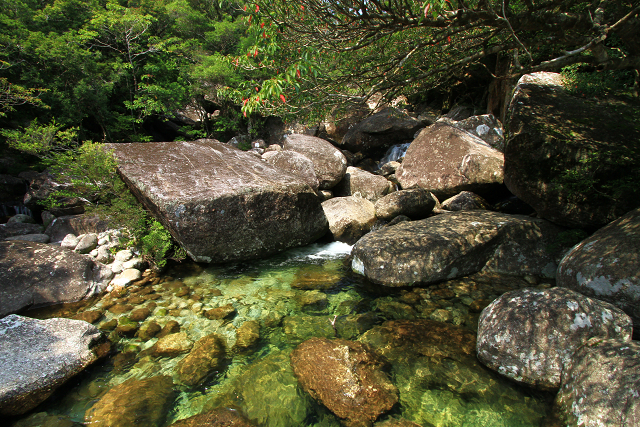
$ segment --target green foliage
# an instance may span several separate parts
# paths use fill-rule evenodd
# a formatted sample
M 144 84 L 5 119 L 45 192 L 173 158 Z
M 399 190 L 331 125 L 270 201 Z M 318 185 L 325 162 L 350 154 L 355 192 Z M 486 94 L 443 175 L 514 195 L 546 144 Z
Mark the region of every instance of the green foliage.
M 567 90 L 572 94 L 589 98 L 591 97 L 604 96 L 610 93 L 618 93 L 630 90 L 634 83 L 633 73 L 627 70 L 605 70 L 601 71 L 585 70 L 578 63 L 562 68 L 562 73 Z
M 171 236 L 165 228 L 158 222 L 153 220 L 147 234 L 141 237 L 142 249 L 143 255 L 148 259 L 152 260 L 153 263 L 160 267 L 164 266 L 169 255 L 175 250 Z M 174 252 L 174 258 L 183 259 L 186 255 L 185 251 L 181 249 Z
M 1 129 L 0 133 L 6 140 L 8 146 L 16 150 L 44 159 L 52 160 L 53 156 L 57 153 L 62 153 L 75 147 L 77 143 L 77 128 L 73 128 L 62 130 L 62 126 L 54 121 L 45 125 L 39 125 L 36 118 L 27 127 L 20 130 Z

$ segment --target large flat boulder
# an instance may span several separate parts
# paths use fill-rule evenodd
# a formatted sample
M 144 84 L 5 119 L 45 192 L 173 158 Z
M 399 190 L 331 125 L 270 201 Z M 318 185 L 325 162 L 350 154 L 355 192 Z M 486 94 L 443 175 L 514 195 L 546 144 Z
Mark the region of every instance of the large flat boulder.
M 103 334 L 95 327 L 84 321 L 59 318 L 40 320 L 14 315 L 9 315 L 0 320 L 0 414 L 7 416 L 23 414 L 34 408 L 48 397 L 59 387 L 98 359 L 98 355 L 92 350 Z
M 193 142 L 137 143 L 110 145 L 119 163 L 118 169 L 132 191 L 163 224 L 194 261 L 202 262 L 222 262 L 251 259 L 267 256 L 289 248 L 308 244 L 325 234 L 328 225 L 318 198 L 312 188 L 300 178 L 266 163 L 253 155 L 233 148 L 213 140 L 199 140 Z
M 352 268 L 373 282 L 388 286 L 408 286 L 420 283 L 432 283 L 464 276 L 482 270 L 515 275 L 529 274 L 542 277 L 555 277 L 556 268 L 555 253 L 550 251 L 561 229 L 547 221 L 523 216 L 514 216 L 487 211 L 460 211 L 440 215 L 417 221 L 407 221 L 369 233 L 357 242 L 352 251 Z
M 637 142 L 640 138 L 640 127 L 620 124 L 637 122 L 640 117 L 638 104 L 622 99 L 600 101 L 594 97 L 586 98 L 573 95 L 566 90 L 561 75 L 556 73 L 535 73 L 522 77 L 517 85 L 509 107 L 505 129 L 508 136 L 505 149 L 505 184 L 512 193 L 535 209 L 540 216 L 560 225 L 575 228 L 598 228 L 640 205 L 636 183 L 640 176 L 640 161 L 637 155 Z
M 640 266 L 639 262 L 640 246 L 640 209 L 636 209 L 604 227 L 574 247 L 562 260 L 558 269 L 557 284 L 589 296 L 611 303 L 624 311 L 633 319 L 635 327 L 640 327 Z
M 479 360 L 488 367 L 516 381 L 545 390 L 557 390 L 560 386 L 562 372 L 572 359 L 574 352 L 592 338 L 608 339 L 612 338 L 627 342 L 631 340 L 632 330 L 632 322 L 629 317 L 611 304 L 584 296 L 567 288 L 556 288 L 541 290 L 527 288 L 505 293 L 484 309 L 479 319 L 477 353 Z
M 88 256 L 79 254 L 67 249 L 41 243 L 22 241 L 0 241 L 0 317 L 12 313 L 16 313 L 26 308 L 78 301 L 103 291 L 108 285 L 114 273 L 107 267 L 96 262 Z
M 443 122 L 439 122 L 422 130 L 408 148 L 404 160 L 396 173 L 396 177 L 404 190 L 417 186 L 424 188 L 441 198 L 453 196 L 461 191 L 470 191 L 482 194 L 487 194 L 498 188 L 503 181 L 503 169 L 504 155 L 490 146 L 477 136 Z

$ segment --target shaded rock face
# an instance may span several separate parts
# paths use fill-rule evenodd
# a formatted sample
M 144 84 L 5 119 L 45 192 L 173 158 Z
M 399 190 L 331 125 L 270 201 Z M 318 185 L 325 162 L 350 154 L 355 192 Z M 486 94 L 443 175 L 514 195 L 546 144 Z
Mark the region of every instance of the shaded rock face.
M 561 229 L 546 221 L 522 216 L 513 216 L 487 211 L 461 211 L 439 215 L 419 221 L 403 222 L 370 233 L 357 242 L 352 251 L 352 269 L 375 283 L 390 286 L 408 286 L 419 283 L 431 283 L 463 276 L 482 270 L 507 274 L 555 277 L 556 268 L 555 253 L 548 252 Z
M 563 425 L 592 427 L 603 426 L 629 427 L 638 425 L 640 421 L 640 401 L 637 396 L 640 388 L 640 345 L 634 341 L 602 340 L 593 338 L 589 343 L 578 350 L 562 374 L 562 385 L 556 397 L 556 408 Z
M 398 400 L 398 391 L 382 370 L 383 362 L 361 343 L 339 339 L 313 338 L 299 345 L 291 355 L 291 363 L 295 374 L 304 390 L 321 402 L 348 426 L 370 426 L 377 417 L 392 408 Z
M 192 259 L 199 262 L 222 262 L 263 257 L 293 247 L 308 244 L 326 233 L 327 223 L 315 192 L 302 180 L 270 165 L 253 155 L 232 148 L 213 140 L 201 140 L 192 142 L 114 144 L 108 147 L 114 150 L 119 163 L 119 171 L 134 193 L 167 228 Z
M 394 382 L 399 390 L 403 416 L 423 426 L 440 426 L 447 427 L 470 426 L 476 427 L 493 426 L 534 426 L 545 425 L 542 419 L 546 409 L 541 403 L 536 401 L 521 387 L 482 366 L 475 356 L 475 334 L 467 329 L 425 319 L 388 321 L 369 330 L 359 339 L 375 350 L 391 363 Z
M 371 156 L 382 155 L 390 146 L 402 143 L 413 139 L 416 132 L 425 125 L 424 123 L 407 115 L 400 111 L 392 108 L 388 108 L 367 118 L 361 122 L 350 128 L 343 138 L 341 143 L 341 147 L 352 152 L 362 152 L 366 155 Z
M 92 426 L 100 427 L 123 426 L 159 427 L 164 425 L 165 418 L 174 398 L 173 383 L 171 377 L 165 376 L 158 376 L 142 380 L 132 378 L 112 388 L 97 401 L 85 414 L 85 422 Z
M 0 320 L 0 414 L 7 416 L 23 414 L 34 408 L 48 397 L 59 387 L 98 359 L 92 349 L 102 336 L 101 332 L 95 327 L 84 321 L 59 318 L 44 320 L 38 320 L 15 315 L 9 315 Z
M 298 176 L 306 182 L 314 191 L 318 191 L 319 187 L 319 182 L 315 172 L 313 162 L 307 157 L 294 151 L 284 150 L 285 151 L 274 152 L 269 156 L 264 157 L 267 162 L 281 169 Z
M 108 222 L 105 220 L 98 217 L 94 217 L 83 215 L 71 215 L 67 216 L 62 216 L 54 219 L 52 223 L 45 229 L 45 234 L 49 235 L 52 242 L 61 242 L 69 234 L 80 235 L 90 233 L 100 233 L 106 231 L 108 227 Z
M 390 220 L 400 215 L 404 215 L 412 219 L 420 219 L 429 215 L 435 206 L 436 202 L 427 190 L 420 188 L 396 191 L 381 198 L 375 203 L 376 216 L 381 219 Z
M 479 320 L 477 354 L 480 361 L 490 368 L 516 381 L 544 390 L 555 390 L 559 388 L 563 369 L 572 359 L 575 351 L 593 337 L 604 339 L 614 338 L 623 341 L 631 341 L 632 323 L 630 318 L 620 310 L 610 304 L 590 298 L 564 288 L 554 288 L 545 290 L 525 289 L 505 293 L 483 310 Z
M 195 386 L 199 384 L 213 372 L 220 369 L 224 361 L 226 355 L 226 351 L 224 343 L 216 334 L 210 334 L 196 341 L 190 353 L 177 364 L 176 371 L 177 376 L 181 383 L 191 386 Z
M 340 241 L 350 244 L 354 244 L 360 237 L 369 232 L 376 220 L 374 203 L 359 197 L 349 196 L 351 197 L 338 197 L 330 199 L 322 203 L 322 207 L 329 223 L 329 229 L 334 239 Z
M 640 129 L 636 126 L 620 126 L 621 116 L 633 120 L 639 108 L 617 103 L 602 105 L 596 100 L 571 96 L 563 89 L 561 75 L 552 73 L 536 73 L 521 77 L 511 101 L 505 128 L 508 136 L 505 151 L 505 184 L 512 193 L 535 209 L 540 216 L 560 225 L 575 228 L 598 228 L 614 220 L 640 204 L 638 197 L 611 197 L 620 187 L 612 183 L 626 177 L 631 173 L 637 174 L 640 168 L 633 150 L 640 136 Z M 623 166 L 619 163 L 625 155 L 631 163 Z M 596 182 L 595 187 L 585 186 L 584 180 Z M 572 177 L 565 176 L 566 171 L 571 171 Z M 577 185 L 583 189 L 570 190 Z
M 77 301 L 103 291 L 107 286 L 113 275 L 110 269 L 86 256 L 58 247 L 40 243 L 21 241 L 0 242 L 0 317 L 26 308 Z
M 504 152 L 504 133 L 502 125 L 492 114 L 485 114 L 487 115 L 473 116 L 466 119 L 453 123 L 454 126 L 466 131 L 480 138 L 492 147 L 499 151 Z
M 424 129 L 411 144 L 401 165 L 396 172 L 396 177 L 404 190 L 417 186 L 427 189 L 438 197 L 449 197 L 465 190 L 482 194 L 490 192 L 503 183 L 503 169 L 504 155 L 491 147 L 478 137 L 445 123 L 438 123 Z
M 343 179 L 334 189 L 334 195 L 338 197 L 344 197 L 358 195 L 374 203 L 381 198 L 395 190 L 394 184 L 389 181 L 383 176 L 373 174 L 369 172 L 351 166 L 347 168 L 346 173 Z
M 640 209 L 637 209 L 604 227 L 574 247 L 562 260 L 558 269 L 557 282 L 558 286 L 563 286 L 589 296 L 609 302 L 627 313 L 633 319 L 635 327 L 640 327 L 640 272 L 639 266 L 640 243 Z
M 284 143 L 284 149 L 297 152 L 310 159 L 313 163 L 315 173 L 319 182 L 319 188 L 322 190 L 330 189 L 336 185 L 343 177 L 346 171 L 347 165 L 347 160 L 340 150 L 335 147 L 329 142 L 323 139 L 311 136 L 295 134 L 286 136 Z
M 170 427 L 254 427 L 254 425 L 236 410 L 229 408 L 219 408 L 208 412 L 180 420 L 170 425 Z
M 491 206 L 484 198 L 474 193 L 468 191 L 464 191 L 444 201 L 443 201 L 441 205 L 443 209 L 453 211 L 483 209 L 487 209 Z

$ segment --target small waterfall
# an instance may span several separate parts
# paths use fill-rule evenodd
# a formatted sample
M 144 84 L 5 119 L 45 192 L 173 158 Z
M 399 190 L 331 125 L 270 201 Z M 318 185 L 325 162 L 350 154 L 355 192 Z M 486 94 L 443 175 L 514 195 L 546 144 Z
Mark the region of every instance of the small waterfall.
M 390 147 L 380 161 L 378 166 L 381 166 L 391 161 L 396 161 L 399 159 L 404 157 L 408 148 L 411 143 L 405 143 L 401 144 L 398 144 Z
M 30 209 L 25 206 L 21 204 L 17 205 L 11 204 L 0 204 L 0 217 L 10 217 L 18 214 L 22 214 L 30 216 L 33 218 L 33 214 Z

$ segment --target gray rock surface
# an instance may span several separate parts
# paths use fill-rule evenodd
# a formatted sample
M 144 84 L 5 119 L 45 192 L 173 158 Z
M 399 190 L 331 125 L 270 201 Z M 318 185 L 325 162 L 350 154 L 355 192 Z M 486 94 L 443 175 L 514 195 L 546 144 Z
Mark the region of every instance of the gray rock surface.
M 497 150 L 503 152 L 504 150 L 504 133 L 502 125 L 492 114 L 485 114 L 487 115 L 472 116 L 466 119 L 452 123 L 454 126 L 466 131 L 480 138 Z
M 516 381 L 544 390 L 558 390 L 563 370 L 571 361 L 575 351 L 593 337 L 630 341 L 632 333 L 632 321 L 628 316 L 611 304 L 587 297 L 567 289 L 559 287 L 543 290 L 529 288 L 505 293 L 484 309 L 480 317 L 478 329 L 477 350 L 478 359 L 488 367 Z
M 103 291 L 107 286 L 113 275 L 110 269 L 86 256 L 52 245 L 22 241 L 0 241 L 0 317 L 11 313 L 15 313 L 25 308 L 61 303 L 78 301 Z
M 340 241 L 350 244 L 354 244 L 360 237 L 369 232 L 376 220 L 374 203 L 360 197 L 348 196 L 350 197 L 336 197 L 328 200 L 322 203 L 322 207 L 329 224 L 329 229 L 334 239 Z
M 640 243 L 640 209 L 636 209 L 617 220 L 602 228 L 573 248 L 561 261 L 558 269 L 557 282 L 558 286 L 563 286 L 589 296 L 606 301 L 620 308 L 633 318 L 635 328 L 640 327 L 640 269 L 639 265 Z
M 589 343 L 578 350 L 562 374 L 562 385 L 556 397 L 556 405 L 562 425 L 572 427 L 630 427 L 640 425 L 640 402 L 638 395 L 640 388 L 640 344 L 636 341 L 630 342 L 614 340 L 603 340 L 594 338 Z
M 79 253 L 83 254 L 87 254 L 89 253 L 98 246 L 98 238 L 97 234 L 93 233 L 89 233 L 79 236 L 79 241 L 74 250 Z
M 306 182 L 314 191 L 318 191 L 319 187 L 319 182 L 314 167 L 314 163 L 306 156 L 297 152 L 289 150 L 285 150 L 281 151 L 271 151 L 269 156 L 263 156 L 267 162 L 289 173 L 292 173 L 298 176 Z
M 344 197 L 357 195 L 374 203 L 381 198 L 395 190 L 394 184 L 387 180 L 384 176 L 376 175 L 358 168 L 351 166 L 347 168 L 345 176 L 333 190 L 336 197 Z
M 375 202 L 375 206 L 376 216 L 381 219 L 390 220 L 400 215 L 405 215 L 410 218 L 415 219 L 421 219 L 429 215 L 437 203 L 428 191 L 421 188 L 415 188 L 413 189 L 396 191 L 381 198 Z
M 404 222 L 369 233 L 357 242 L 352 251 L 352 269 L 375 283 L 391 286 L 407 286 L 419 283 L 431 283 L 463 276 L 481 270 L 519 275 L 531 274 L 535 276 L 554 277 L 557 267 L 555 260 L 556 253 L 549 252 L 561 228 L 546 221 L 522 216 L 514 216 L 486 211 L 461 211 L 443 214 L 417 221 Z
M 408 149 L 403 162 L 396 172 L 396 177 L 404 190 L 417 186 L 427 189 L 438 197 L 447 197 L 452 196 L 464 190 L 472 191 L 481 194 L 490 192 L 503 182 L 503 171 L 504 155 L 491 147 L 478 137 L 445 123 L 437 123 L 420 132 Z
M 310 159 L 313 163 L 316 176 L 319 182 L 319 188 L 322 190 L 330 189 L 336 185 L 344 176 L 347 166 L 347 160 L 343 153 L 329 142 L 323 139 L 311 136 L 298 134 L 286 135 L 283 146 L 285 150 L 289 150 L 297 152 Z
M 15 315 L 9 315 L 0 320 L 0 415 L 17 415 L 25 413 L 32 409 L 47 398 L 59 387 L 98 359 L 92 348 L 101 337 L 101 333 L 95 326 L 83 321 L 59 318 L 44 320 L 37 320 Z
M 101 233 L 107 230 L 108 226 L 108 222 L 105 220 L 98 217 L 83 215 L 71 215 L 67 216 L 62 216 L 55 218 L 51 224 L 46 228 L 45 233 L 51 236 L 51 242 L 61 242 L 69 233 L 78 236 L 89 233 Z
M 119 170 L 137 198 L 145 204 L 170 232 L 191 258 L 199 262 L 220 262 L 260 258 L 293 247 L 307 244 L 326 234 L 327 224 L 319 200 L 314 191 L 301 179 L 274 167 L 255 156 L 212 140 L 200 140 L 193 142 L 184 142 L 115 144 L 111 146 L 119 162 Z
M 425 125 L 423 122 L 413 118 L 406 114 L 393 108 L 388 108 L 369 117 L 350 128 L 343 138 L 341 143 L 341 147 L 352 152 L 362 152 L 368 155 L 378 154 L 382 155 L 390 146 L 412 140 L 416 132 Z
M 42 233 L 43 229 L 42 225 L 36 224 L 23 223 L 13 222 L 15 223 L 0 224 L 0 240 L 4 240 L 10 237 L 20 236 L 32 234 L 37 234 Z

